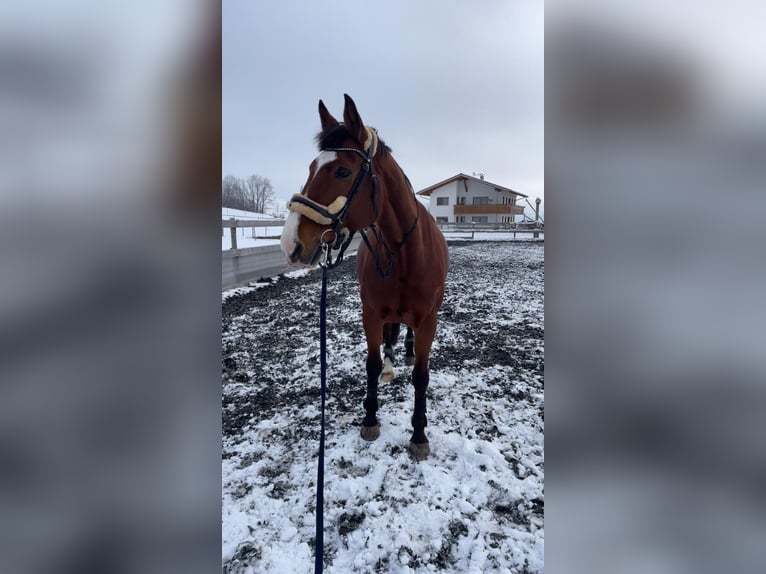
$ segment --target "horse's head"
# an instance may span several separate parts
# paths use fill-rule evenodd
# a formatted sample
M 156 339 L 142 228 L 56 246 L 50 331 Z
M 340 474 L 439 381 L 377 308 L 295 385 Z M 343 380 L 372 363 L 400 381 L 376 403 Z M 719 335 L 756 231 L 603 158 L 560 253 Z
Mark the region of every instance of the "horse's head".
M 375 220 L 377 180 L 373 166 L 373 157 L 379 149 L 386 147 L 378 139 L 375 130 L 364 125 L 352 99 L 345 94 L 344 122 L 340 123 L 331 115 L 321 100 L 318 104 L 322 130 L 316 137 L 320 153 L 310 164 L 308 178 L 300 194 L 294 195 L 287 205 L 290 212 L 281 237 L 281 248 L 292 265 L 299 267 L 312 267 L 319 262 L 324 243 L 334 249 L 341 249 L 353 233 L 368 226 Z

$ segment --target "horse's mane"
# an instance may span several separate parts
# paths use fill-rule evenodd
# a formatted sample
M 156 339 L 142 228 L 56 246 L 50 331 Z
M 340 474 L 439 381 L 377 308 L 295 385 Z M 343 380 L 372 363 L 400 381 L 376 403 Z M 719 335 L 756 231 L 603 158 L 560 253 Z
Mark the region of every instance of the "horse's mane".
M 319 151 L 334 148 L 342 147 L 343 143 L 347 138 L 351 138 L 361 146 L 365 142 L 359 142 L 347 129 L 344 124 L 340 123 L 325 130 L 321 131 L 315 136 L 315 140 L 318 146 Z M 378 138 L 378 153 L 384 155 L 390 154 L 392 150 L 382 139 Z

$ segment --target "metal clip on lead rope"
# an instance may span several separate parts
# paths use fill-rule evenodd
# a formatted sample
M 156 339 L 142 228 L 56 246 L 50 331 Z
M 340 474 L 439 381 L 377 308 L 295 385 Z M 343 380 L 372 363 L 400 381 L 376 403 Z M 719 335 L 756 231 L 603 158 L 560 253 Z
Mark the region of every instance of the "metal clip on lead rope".
M 326 268 L 332 264 L 330 252 L 331 248 L 331 244 L 325 241 L 324 238 L 325 234 L 333 231 L 327 228 L 322 234 L 320 238 L 320 242 L 322 251 L 322 255 L 321 255 L 318 263 L 321 268 Z

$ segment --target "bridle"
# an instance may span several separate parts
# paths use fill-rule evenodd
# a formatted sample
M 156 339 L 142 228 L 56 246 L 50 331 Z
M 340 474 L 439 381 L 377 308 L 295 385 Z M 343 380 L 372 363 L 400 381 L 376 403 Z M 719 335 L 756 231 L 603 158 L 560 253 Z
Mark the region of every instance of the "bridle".
M 328 206 L 322 205 L 301 194 L 295 194 L 287 204 L 287 209 L 302 215 L 321 225 L 331 225 L 332 227 L 324 232 L 321 239 L 322 247 L 326 249 L 327 256 L 323 265 L 328 268 L 332 268 L 340 264 L 354 234 L 344 225 L 346 217 L 352 201 L 360 189 L 368 172 L 370 176 L 372 191 L 372 198 L 374 218 L 377 218 L 377 178 L 372 161 L 378 145 L 378 136 L 374 128 L 366 127 L 368 134 L 364 152 L 356 148 L 328 148 L 322 150 L 338 152 L 343 151 L 357 153 L 363 160 L 363 164 L 352 185 L 351 190 L 347 196 L 339 196 Z M 324 242 L 324 235 L 331 230 L 335 236 L 335 241 L 331 244 Z M 332 250 L 339 250 L 333 261 Z
M 301 194 L 295 194 L 287 204 L 287 209 L 300 214 L 321 225 L 328 225 L 332 227 L 324 231 L 320 239 L 320 246 L 324 253 L 320 265 L 330 269 L 335 267 L 341 263 L 354 234 L 344 224 L 350 206 L 369 173 L 371 184 L 372 194 L 373 221 L 368 228 L 376 235 L 377 247 L 373 250 L 364 230 L 361 231 L 361 236 L 367 247 L 376 259 L 376 269 L 383 279 L 390 274 L 394 255 L 402 248 L 416 227 L 419 217 L 419 211 L 416 204 L 416 219 L 412 227 L 405 235 L 399 246 L 393 250 L 389 249 L 389 262 L 385 269 L 380 264 L 380 237 L 375 228 L 378 212 L 377 203 L 378 193 L 378 179 L 374 169 L 373 159 L 379 144 L 379 139 L 375 129 L 365 126 L 368 136 L 364 146 L 365 151 L 354 148 L 324 148 L 323 151 L 342 152 L 353 152 L 362 158 L 363 164 L 347 196 L 338 196 L 329 206 L 318 203 Z M 336 239 L 331 243 L 325 242 L 324 235 L 332 231 Z M 333 249 L 338 251 L 333 260 L 332 254 Z

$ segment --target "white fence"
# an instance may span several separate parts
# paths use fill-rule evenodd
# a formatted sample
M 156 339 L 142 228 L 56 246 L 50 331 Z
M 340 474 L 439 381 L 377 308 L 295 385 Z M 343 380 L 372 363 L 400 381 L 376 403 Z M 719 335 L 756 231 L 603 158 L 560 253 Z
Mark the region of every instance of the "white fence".
M 222 290 L 238 287 L 263 278 L 272 277 L 293 269 L 288 263 L 279 245 L 266 245 L 243 248 L 237 248 L 237 238 L 236 233 L 238 228 L 275 227 L 284 227 L 285 220 L 239 220 L 233 219 L 222 220 L 222 228 L 231 230 L 231 248 L 222 251 Z M 448 233 L 454 232 L 470 234 L 472 240 L 477 233 L 490 232 L 512 233 L 512 238 L 538 238 L 544 234 L 544 226 L 540 224 L 477 224 L 456 224 L 451 223 L 438 225 L 443 232 Z M 348 249 L 348 254 L 355 253 L 362 240 L 357 233 Z
M 544 224 L 539 222 L 535 223 L 438 223 L 439 228 L 445 233 L 460 233 L 471 234 L 471 238 L 474 239 L 476 233 L 510 233 L 514 239 L 518 236 L 521 238 L 527 237 L 538 238 L 544 234 Z
M 281 228 L 285 225 L 285 220 L 269 219 L 255 219 L 241 220 L 233 218 L 226 220 L 222 220 L 222 227 L 224 230 L 224 234 L 227 227 L 230 231 L 230 249 L 235 251 L 238 247 L 237 242 L 237 228 L 250 228 L 254 231 L 256 227 L 273 228 Z
M 294 269 L 288 264 L 280 246 L 271 244 L 241 249 L 237 248 L 236 232 L 238 228 L 271 227 L 284 227 L 284 220 L 239 220 L 231 219 L 222 221 L 222 228 L 230 228 L 232 249 L 222 250 L 222 290 L 243 286 L 251 282 L 264 278 L 272 277 Z M 361 239 L 358 235 L 352 240 L 347 252 L 349 254 L 353 253 L 358 249 Z

